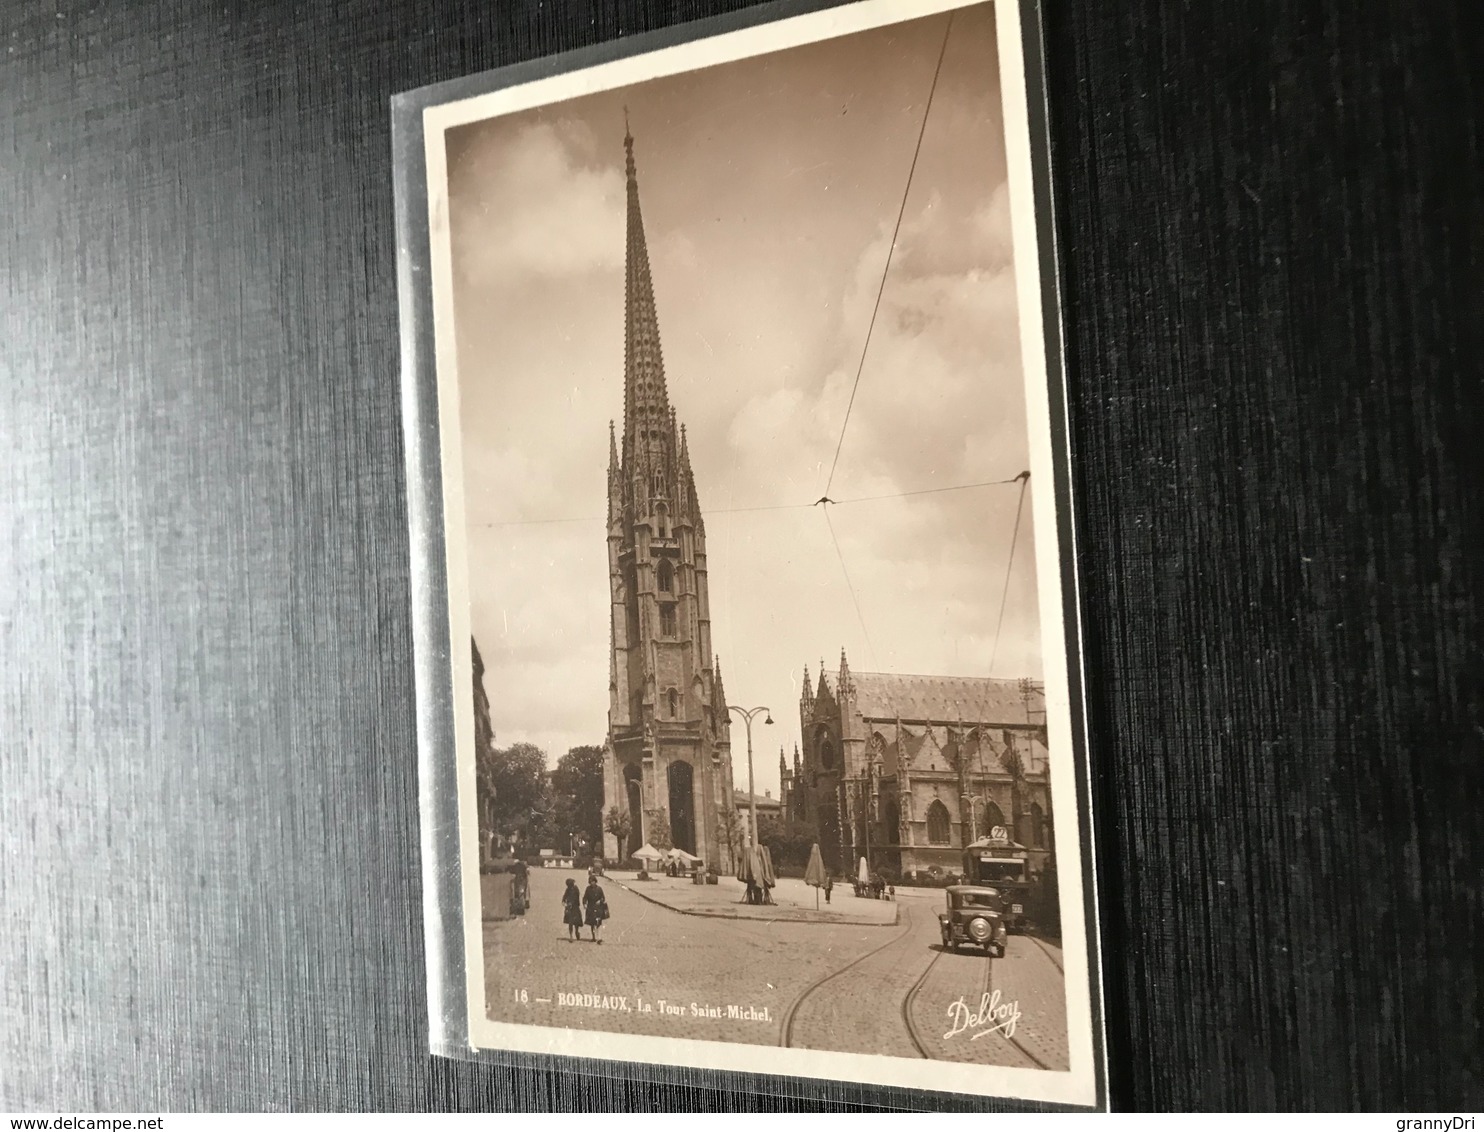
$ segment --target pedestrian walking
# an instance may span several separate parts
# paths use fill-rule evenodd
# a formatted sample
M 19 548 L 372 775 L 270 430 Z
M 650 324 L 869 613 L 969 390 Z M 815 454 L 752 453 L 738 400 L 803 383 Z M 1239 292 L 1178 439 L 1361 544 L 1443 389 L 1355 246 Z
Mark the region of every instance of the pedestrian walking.
M 562 899 L 564 908 L 563 919 L 568 929 L 569 942 L 579 939 L 583 922 L 582 907 L 582 896 L 574 879 L 568 878 Z M 595 886 L 595 882 L 589 886 Z
M 583 905 L 586 912 L 586 922 L 592 932 L 592 940 L 599 944 L 603 943 L 600 934 L 602 925 L 609 915 L 605 894 L 595 878 L 592 878 L 582 898 Z
M 514 871 L 513 892 L 513 911 L 523 916 L 530 905 L 529 876 L 526 862 L 517 859 Z
M 823 888 L 825 901 L 828 905 L 831 900 L 831 894 L 833 886 L 833 882 L 832 877 L 827 876 Z

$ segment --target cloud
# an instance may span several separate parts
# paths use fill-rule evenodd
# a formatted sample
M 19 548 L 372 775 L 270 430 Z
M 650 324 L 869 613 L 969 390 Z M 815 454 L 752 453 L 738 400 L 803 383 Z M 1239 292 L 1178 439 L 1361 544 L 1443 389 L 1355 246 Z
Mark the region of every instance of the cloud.
M 527 285 L 531 278 L 574 276 L 596 271 L 620 271 L 623 267 L 625 188 L 620 170 L 590 163 L 595 147 L 590 129 L 572 120 L 540 121 L 515 127 L 499 145 L 483 144 L 464 151 L 450 170 L 451 223 L 459 233 L 454 255 L 456 275 L 475 286 L 488 282 L 510 287 Z
M 770 706 L 778 723 L 757 739 L 758 788 L 776 788 L 776 744 L 793 749 L 800 668 L 848 651 L 855 668 L 983 676 L 1040 675 L 1041 648 L 1029 498 L 1016 535 L 1017 484 L 903 497 L 901 493 L 1016 476 L 1029 462 L 991 20 L 985 15 L 978 40 L 954 38 L 859 380 L 855 383 L 920 120 L 916 109 L 942 38 L 923 32 L 915 63 L 896 65 L 903 43 L 875 40 L 881 66 L 862 66 L 845 39 L 814 47 L 795 71 L 789 54 L 593 97 L 473 128 L 451 151 L 458 347 L 471 600 L 499 742 L 534 741 L 555 758 L 573 744 L 600 741 L 606 729 L 608 656 L 605 502 L 608 419 L 622 416 L 624 199 L 622 148 L 611 134 L 626 101 L 634 110 L 641 191 L 671 399 L 687 429 L 706 524 L 713 630 L 733 697 Z M 830 493 L 837 500 L 892 497 L 811 509 L 828 477 L 849 404 L 849 421 Z M 744 736 L 737 732 L 733 765 L 745 780 Z M 788 506 L 728 514 L 726 508 Z
M 606 580 L 606 551 L 601 526 L 583 523 L 552 529 L 538 526 L 469 531 L 471 621 L 485 661 L 492 722 L 501 745 L 521 740 L 539 742 L 553 759 L 578 742 L 601 742 L 606 730 L 608 670 Z
M 854 260 L 840 317 L 832 324 L 829 345 L 817 353 L 830 364 L 822 375 L 789 388 L 760 391 L 739 408 L 726 435 L 737 457 L 736 474 L 745 479 L 778 480 L 765 470 L 782 467 L 790 484 L 805 482 L 795 501 L 806 497 L 810 484 L 822 490 L 849 407 L 832 496 L 883 494 L 1015 476 L 1027 462 L 1014 273 L 998 252 L 1008 240 L 1008 212 L 992 201 L 973 214 L 949 215 L 935 196 L 905 226 L 883 291 L 881 275 L 891 234 L 884 226 Z M 948 248 L 978 248 L 977 257 L 941 252 Z M 965 261 L 958 271 L 941 270 L 949 258 Z M 873 326 L 870 316 L 880 292 L 880 308 Z M 862 366 L 861 349 L 871 333 Z

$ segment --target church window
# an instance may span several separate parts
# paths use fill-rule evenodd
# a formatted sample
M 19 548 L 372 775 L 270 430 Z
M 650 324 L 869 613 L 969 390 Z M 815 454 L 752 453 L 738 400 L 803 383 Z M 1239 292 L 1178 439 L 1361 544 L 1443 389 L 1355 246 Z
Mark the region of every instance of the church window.
M 671 687 L 667 692 L 667 701 L 669 717 L 673 720 L 678 718 L 678 691 Z
M 992 800 L 986 800 L 983 821 L 981 826 L 982 836 L 987 836 L 995 827 L 1003 827 L 1008 829 L 1008 824 L 1000 807 Z
M 928 839 L 931 844 L 940 845 L 949 844 L 951 835 L 951 822 L 948 808 L 939 800 L 935 800 L 929 807 L 927 813 L 927 827 Z
M 661 633 L 665 636 L 675 636 L 677 632 L 676 607 L 673 603 L 665 603 L 660 606 Z
M 834 750 L 833 746 L 828 739 L 823 739 L 819 745 L 819 756 L 821 765 L 827 770 L 832 769 L 834 765 Z
M 674 593 L 674 569 L 668 561 L 661 561 L 658 570 L 658 586 L 660 591 L 664 593 Z

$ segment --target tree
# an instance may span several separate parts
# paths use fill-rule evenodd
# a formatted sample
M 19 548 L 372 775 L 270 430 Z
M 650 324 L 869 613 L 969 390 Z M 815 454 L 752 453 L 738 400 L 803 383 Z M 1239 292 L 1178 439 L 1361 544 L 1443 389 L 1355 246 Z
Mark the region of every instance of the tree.
M 768 846 L 776 867 L 803 867 L 808 863 L 813 845 L 818 841 L 817 828 L 808 822 L 785 822 L 771 815 L 759 816 L 759 842 Z
M 763 814 L 758 816 L 756 836 L 757 844 L 765 844 L 772 848 L 774 844 L 782 842 L 782 835 L 783 823 L 777 818 L 769 814 Z M 773 856 L 777 857 L 779 853 L 775 851 Z
M 740 859 L 744 846 L 743 825 L 742 820 L 735 806 L 726 806 L 720 811 L 719 830 L 722 842 L 726 848 L 729 868 L 735 868 Z
M 599 746 L 580 746 L 571 748 L 558 762 L 551 775 L 553 821 L 562 823 L 556 830 L 558 834 L 574 833 L 590 846 L 600 846 L 604 829 L 603 803 L 604 799 L 603 772 L 604 748 Z
M 489 760 L 487 776 L 493 787 L 492 825 L 497 836 L 507 839 L 517 836 L 526 844 L 538 843 L 546 833 L 549 804 L 547 793 L 546 753 L 530 743 L 518 743 L 505 750 L 494 749 Z
M 667 812 L 662 808 L 656 808 L 650 812 L 649 844 L 657 850 L 663 852 L 673 848 L 673 839 Z
M 604 818 L 604 830 L 613 835 L 617 843 L 617 852 L 620 860 L 626 859 L 629 838 L 631 831 L 631 818 L 629 813 L 614 806 L 609 808 Z
M 484 665 L 476 640 L 471 636 L 473 680 L 473 705 L 475 730 L 476 803 L 482 855 L 490 851 L 490 842 L 494 832 L 494 811 L 496 788 L 493 767 L 494 733 L 491 720 L 490 705 L 483 683 Z
M 547 793 L 547 810 L 541 823 L 543 845 L 556 848 L 559 852 L 578 851 L 579 842 L 586 843 L 587 839 L 581 830 L 576 808 L 571 798 L 549 787 Z

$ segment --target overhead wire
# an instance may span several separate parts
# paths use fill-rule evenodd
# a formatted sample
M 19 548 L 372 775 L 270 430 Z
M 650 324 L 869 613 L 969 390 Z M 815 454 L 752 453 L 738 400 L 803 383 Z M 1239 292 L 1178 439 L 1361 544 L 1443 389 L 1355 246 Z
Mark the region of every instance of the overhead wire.
M 948 17 L 940 50 L 901 201 L 880 283 L 863 345 L 859 363 L 824 492 L 827 497 L 833 480 L 854 402 L 859 386 L 874 327 L 879 311 L 907 204 L 932 104 L 942 67 L 953 19 L 953 12 L 949 11 Z
M 879 668 L 879 661 L 837 536 L 829 513 L 830 507 L 982 486 L 991 486 L 995 481 L 971 485 L 960 485 L 845 500 L 834 500 L 829 496 L 863 371 L 901 229 L 934 97 L 940 76 L 954 16 L 950 11 L 929 91 L 880 282 L 868 324 L 856 373 L 823 494 L 813 505 L 821 508 L 871 657 L 872 666 Z
M 880 666 L 862 611 L 857 594 L 849 573 L 842 550 L 826 507 L 824 514 L 828 529 L 838 557 L 846 584 L 851 596 L 861 628 L 871 655 L 873 667 Z
M 969 483 L 836 500 L 824 498 L 813 503 L 783 504 L 747 507 L 706 509 L 705 515 L 729 514 L 791 510 L 807 510 L 825 503 L 841 506 L 994 486 L 1008 485 L 1019 482 L 1019 477 L 1007 479 Z M 473 525 L 487 527 L 533 525 L 606 521 L 603 516 L 582 516 L 578 517 L 499 520 L 481 522 Z
M 1021 482 L 1021 487 L 1009 554 L 1007 560 L 1002 600 L 988 670 L 993 671 L 999 645 L 1007 603 L 1008 593 L 1024 500 L 1030 479 L 1030 474 L 1027 470 L 1017 477 Z
M 992 670 L 997 655 L 1008 598 L 1008 591 L 1029 475 L 1027 471 L 1011 479 L 986 481 L 835 500 L 829 496 L 850 421 L 899 238 L 951 32 L 953 15 L 949 12 L 892 235 L 837 442 L 823 495 L 813 503 L 783 504 L 730 508 L 708 509 L 707 515 L 750 513 L 821 508 L 866 643 L 871 652 L 873 665 L 878 663 L 872 638 L 837 535 L 829 514 L 830 506 L 841 506 L 1017 483 L 1021 486 L 990 666 Z M 605 521 L 603 516 L 492 521 L 475 524 L 482 527 L 522 526 Z

